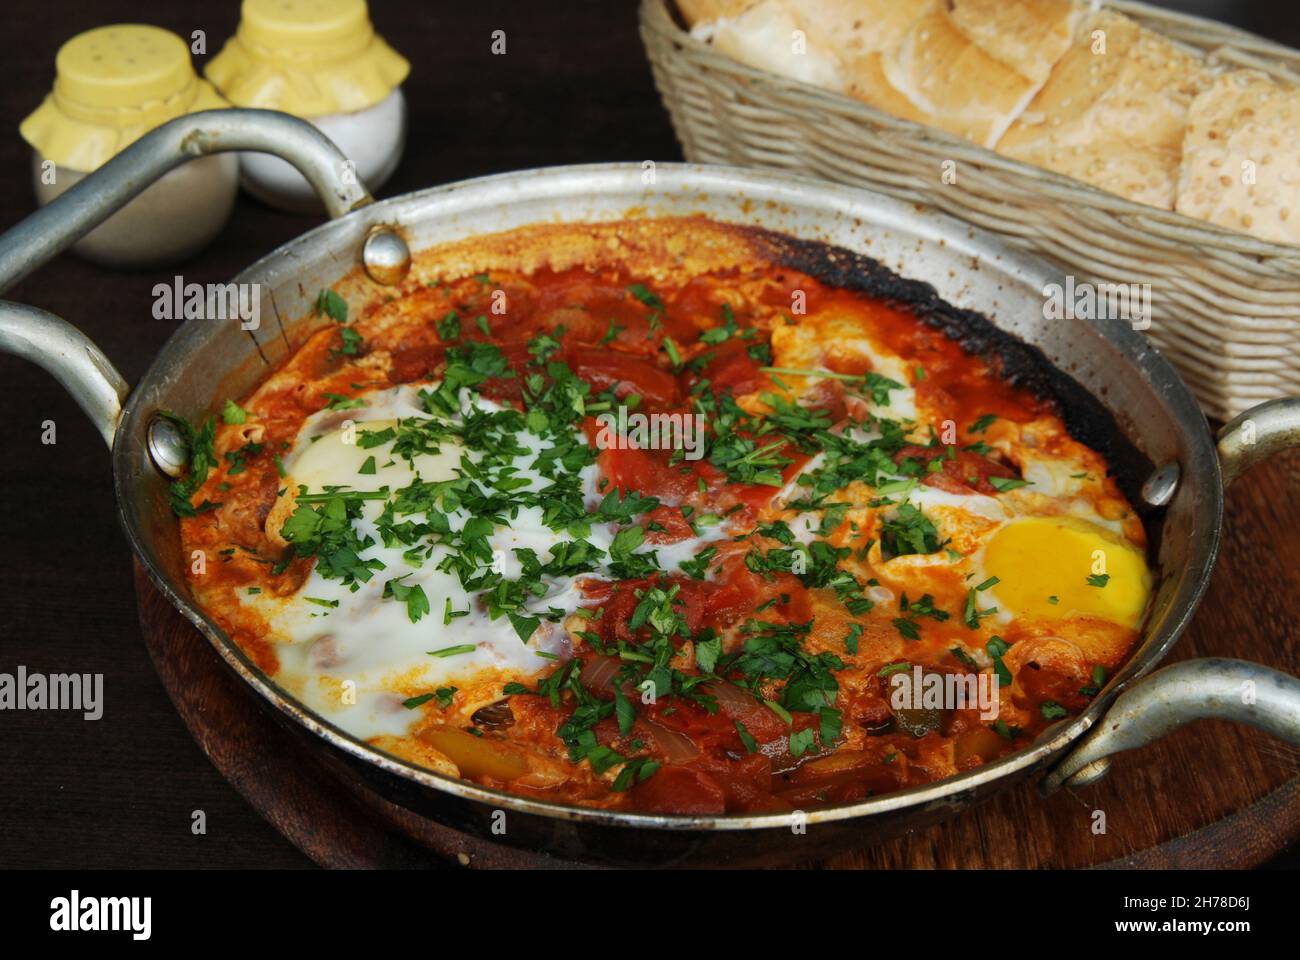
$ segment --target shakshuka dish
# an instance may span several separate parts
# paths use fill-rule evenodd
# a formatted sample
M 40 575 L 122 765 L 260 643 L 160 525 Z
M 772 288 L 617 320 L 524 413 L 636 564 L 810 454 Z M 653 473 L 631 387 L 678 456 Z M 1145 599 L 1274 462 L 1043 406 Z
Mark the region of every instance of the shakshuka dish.
M 222 399 L 207 422 L 190 425 L 191 471 L 171 489 L 197 601 L 269 678 L 337 727 L 407 762 L 514 794 L 592 808 L 683 814 L 790 811 L 859 800 L 951 776 L 1025 747 L 1047 727 L 1082 710 L 1136 645 L 1151 590 L 1144 529 L 1095 439 L 1075 427 L 1063 378 L 1035 351 L 872 260 L 836 247 L 697 218 L 535 226 L 424 251 L 401 288 L 378 288 L 358 273 L 319 294 L 296 351 L 249 395 Z

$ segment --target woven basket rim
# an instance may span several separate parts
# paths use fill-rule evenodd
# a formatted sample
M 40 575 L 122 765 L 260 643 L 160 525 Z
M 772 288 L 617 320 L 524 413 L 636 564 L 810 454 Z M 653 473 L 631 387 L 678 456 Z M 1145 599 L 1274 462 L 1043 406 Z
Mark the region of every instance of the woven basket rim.
M 1135 0 L 1099 0 L 1099 5 L 1124 13 L 1133 14 L 1150 20 L 1172 22 L 1219 34 L 1225 38 L 1225 46 L 1230 45 L 1233 40 L 1250 44 L 1252 48 L 1271 51 L 1280 56 L 1294 57 L 1300 64 L 1300 51 L 1273 40 L 1224 22 Z
M 1178 230 L 1188 242 L 1270 261 L 1285 261 L 1287 266 L 1300 272 L 1300 244 L 1286 244 L 1266 240 L 1173 211 L 1133 201 L 1065 175 L 1007 157 L 942 130 L 888 114 L 847 95 L 750 66 L 728 57 L 681 28 L 674 19 L 675 0 L 640 0 L 640 20 L 644 31 L 652 31 L 710 61 L 715 68 L 729 70 L 758 84 L 771 86 L 821 103 L 823 108 L 840 115 L 856 115 L 868 123 L 905 129 L 941 148 L 974 155 L 972 162 L 1008 173 L 1032 178 L 1060 190 L 1082 194 L 1093 209 L 1103 206 L 1115 215 L 1153 219 Z M 1186 23 L 1204 24 L 1226 35 L 1295 54 L 1300 61 L 1300 52 L 1246 31 L 1194 15 L 1171 12 L 1142 3 L 1104 0 L 1100 5 L 1122 11 L 1147 12 Z

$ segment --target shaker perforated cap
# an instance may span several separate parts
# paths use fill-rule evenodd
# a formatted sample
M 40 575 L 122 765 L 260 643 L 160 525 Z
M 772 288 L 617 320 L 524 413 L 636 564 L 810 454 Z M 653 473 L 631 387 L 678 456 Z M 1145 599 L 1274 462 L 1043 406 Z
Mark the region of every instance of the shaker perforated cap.
M 113 108 L 139 106 L 153 100 L 162 100 L 181 92 L 196 79 L 187 45 L 175 34 L 153 26 L 131 24 L 100 27 L 75 36 L 61 47 L 56 57 L 55 94 L 71 104 L 94 108 Z
M 241 10 L 240 31 L 249 42 L 280 50 L 300 48 L 305 54 L 314 49 L 341 47 L 364 48 L 373 33 L 365 0 L 244 0 Z
M 177 35 L 152 25 L 118 24 L 96 28 L 73 37 L 61 46 L 55 58 L 56 76 L 52 92 L 20 126 L 22 137 L 45 157 L 60 166 L 84 172 L 94 170 L 132 142 L 154 128 L 186 113 L 228 106 L 193 70 L 188 45 Z
M 365 0 L 243 0 L 238 31 L 204 69 L 207 77 L 235 106 L 278 109 L 304 118 L 360 111 L 383 101 L 406 77 L 410 65 L 375 33 Z

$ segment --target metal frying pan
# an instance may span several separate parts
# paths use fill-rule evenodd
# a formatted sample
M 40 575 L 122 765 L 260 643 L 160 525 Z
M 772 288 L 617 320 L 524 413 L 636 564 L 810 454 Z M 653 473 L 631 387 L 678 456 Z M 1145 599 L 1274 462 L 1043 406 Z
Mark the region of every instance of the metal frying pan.
M 152 132 L 0 239 L 0 293 L 65 249 L 165 172 L 196 155 L 231 150 L 258 150 L 282 156 L 306 175 L 334 219 L 272 252 L 233 280 L 260 285 L 262 324 L 247 332 L 236 322 L 188 320 L 174 333 L 139 384 L 130 389 L 100 350 L 68 322 L 33 307 L 0 301 L 0 348 L 43 365 L 71 392 L 111 446 L 120 521 L 137 556 L 165 596 L 203 632 L 223 660 L 338 770 L 420 814 L 499 841 L 602 862 L 750 862 L 812 857 L 889 835 L 947 816 L 1033 775 L 1045 791 L 1084 785 L 1105 774 L 1110 754 L 1138 747 L 1190 720 L 1214 716 L 1248 723 L 1300 745 L 1300 680 L 1264 667 L 1234 660 L 1192 660 L 1150 674 L 1186 626 L 1207 586 L 1220 541 L 1224 485 L 1259 459 L 1300 441 L 1300 399 L 1276 400 L 1253 409 L 1213 436 L 1187 387 L 1141 336 L 1119 320 L 1045 322 L 1041 303 L 1045 285 L 1064 280 L 1050 268 L 957 221 L 873 193 L 776 174 L 708 166 L 613 164 L 535 170 L 482 178 L 374 203 L 337 149 L 309 124 L 272 112 L 229 110 L 184 116 Z M 1036 347 L 1101 403 L 1149 465 L 1139 505 L 1154 535 L 1158 586 L 1141 646 L 1083 714 L 1061 722 L 1019 752 L 950 779 L 849 805 L 796 814 L 681 816 L 610 812 L 540 802 L 442 776 L 376 750 L 306 709 L 259 672 L 191 598 L 166 486 L 185 453 L 158 410 L 172 409 L 198 420 L 221 398 L 251 390 L 321 320 L 310 317 L 314 294 L 361 263 L 379 291 L 409 268 L 409 250 L 536 222 L 623 220 L 633 208 L 642 216 L 704 215 L 863 251 L 905 276 L 930 281 L 945 300 L 987 315 L 996 326 Z

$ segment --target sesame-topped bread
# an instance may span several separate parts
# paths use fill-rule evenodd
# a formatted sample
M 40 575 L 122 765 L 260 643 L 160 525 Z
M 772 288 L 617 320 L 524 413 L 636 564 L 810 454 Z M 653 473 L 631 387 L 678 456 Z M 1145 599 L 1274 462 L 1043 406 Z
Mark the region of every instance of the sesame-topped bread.
M 1242 70 L 1225 74 L 1192 103 L 1183 142 L 1183 159 L 1177 199 L 1178 212 L 1286 244 L 1300 242 L 1300 155 L 1296 155 L 1300 134 L 1300 88 L 1279 82 L 1259 72 Z
M 1300 87 L 1257 71 L 1231 70 L 1115 11 L 1075 0 L 678 0 L 678 7 L 696 35 L 749 65 L 846 94 L 894 116 L 954 134 L 1009 157 L 1064 175 L 1125 198 L 1276 241 L 1300 243 L 1300 163 L 1294 151 L 1300 126 Z
M 1122 15 L 1103 10 L 1087 18 L 1065 56 L 1056 64 L 1046 84 L 997 145 L 998 152 L 1064 174 L 1125 197 L 1165 209 L 1174 209 L 1187 107 L 1210 78 L 1200 60 Z

